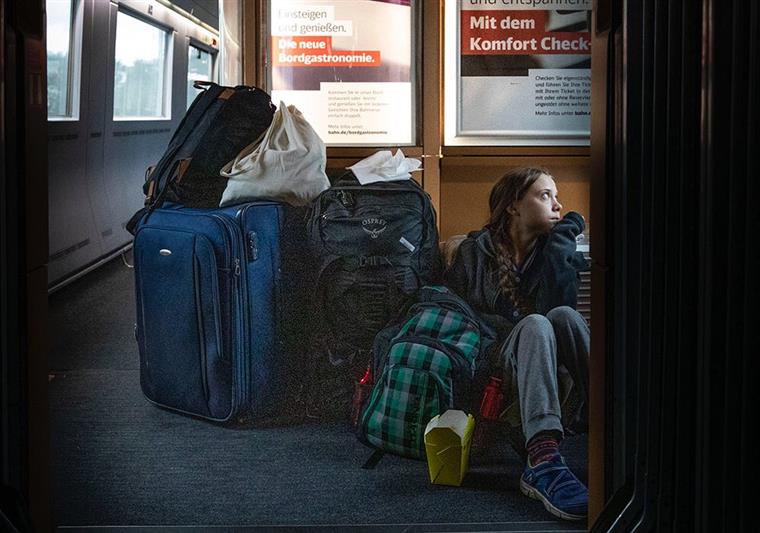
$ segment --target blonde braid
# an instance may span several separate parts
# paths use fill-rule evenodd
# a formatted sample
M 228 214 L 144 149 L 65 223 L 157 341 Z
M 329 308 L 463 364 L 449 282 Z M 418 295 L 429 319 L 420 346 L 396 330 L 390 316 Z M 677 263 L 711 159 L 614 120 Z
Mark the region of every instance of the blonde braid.
M 496 246 L 496 258 L 498 282 L 499 288 L 503 295 L 507 298 L 511 305 L 523 315 L 530 314 L 529 306 L 523 297 L 519 288 L 519 282 L 517 281 L 516 266 L 509 245 L 503 242 L 499 242 Z

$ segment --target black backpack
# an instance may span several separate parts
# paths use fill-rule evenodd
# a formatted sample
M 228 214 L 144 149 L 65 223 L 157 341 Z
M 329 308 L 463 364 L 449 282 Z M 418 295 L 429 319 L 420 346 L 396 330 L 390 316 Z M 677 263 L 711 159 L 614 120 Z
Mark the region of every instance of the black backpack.
M 171 139 L 164 154 L 156 166 L 148 169 L 143 187 L 146 207 L 138 211 L 126 226 L 131 233 L 142 215 L 167 201 L 177 203 L 190 207 L 217 208 L 228 181 L 219 174 L 223 166 L 236 157 L 242 149 L 258 139 L 269 127 L 276 109 L 267 93 L 261 89 L 246 86 L 226 87 L 210 82 L 198 81 L 193 86 L 204 89 L 194 100 Z
M 343 352 L 334 355 L 350 358 L 350 352 L 357 350 L 370 350 L 376 334 L 394 318 L 402 307 L 419 288 L 436 282 L 441 273 L 436 216 L 428 194 L 413 180 L 373 183 L 361 186 L 350 173 L 344 175 L 329 189 L 324 192 L 313 202 L 307 228 L 311 249 L 317 261 L 316 295 L 324 329 L 321 335 L 330 347 Z
M 420 287 L 437 282 L 441 272 L 436 216 L 428 194 L 413 180 L 373 183 L 361 186 L 350 171 L 340 177 L 332 187 L 324 192 L 313 202 L 307 228 L 310 245 L 317 268 L 315 296 L 317 313 L 314 355 L 318 367 L 328 360 L 327 375 L 318 371 L 315 379 L 328 383 L 318 395 L 323 403 L 345 402 L 355 381 L 366 368 L 375 335 L 392 320 Z M 338 371 L 332 376 L 338 379 L 330 383 L 330 368 L 350 368 L 350 372 Z

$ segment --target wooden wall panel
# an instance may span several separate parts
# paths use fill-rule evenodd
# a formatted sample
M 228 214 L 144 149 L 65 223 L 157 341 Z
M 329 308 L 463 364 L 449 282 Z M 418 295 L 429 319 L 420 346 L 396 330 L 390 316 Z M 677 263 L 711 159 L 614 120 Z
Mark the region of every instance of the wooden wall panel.
M 589 203 L 590 195 L 590 158 L 586 156 L 571 157 L 444 157 L 441 163 L 441 207 L 439 211 L 439 221 L 442 239 L 482 227 L 488 217 L 488 198 L 492 185 L 511 167 L 535 165 L 547 168 L 557 181 L 560 201 L 563 205 L 563 213 L 571 210 L 579 212 L 586 218 L 589 231 L 591 227 Z

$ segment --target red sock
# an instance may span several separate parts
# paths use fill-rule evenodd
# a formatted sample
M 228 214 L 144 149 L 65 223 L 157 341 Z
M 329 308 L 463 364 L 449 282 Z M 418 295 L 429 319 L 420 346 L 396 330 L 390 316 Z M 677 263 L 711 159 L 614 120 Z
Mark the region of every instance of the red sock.
M 534 436 L 526 445 L 530 465 L 535 466 L 545 461 L 551 460 L 554 456 L 559 454 L 559 439 L 550 432 L 543 431 Z

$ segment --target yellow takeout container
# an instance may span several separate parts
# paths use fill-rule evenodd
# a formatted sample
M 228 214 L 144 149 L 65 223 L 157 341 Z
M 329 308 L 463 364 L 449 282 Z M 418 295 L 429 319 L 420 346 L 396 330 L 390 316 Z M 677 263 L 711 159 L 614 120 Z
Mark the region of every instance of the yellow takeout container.
M 431 483 L 456 486 L 460 486 L 468 468 L 469 455 L 475 422 L 474 417 L 459 410 L 448 410 L 443 413 L 432 418 L 426 427 L 424 438 L 428 465 Z

